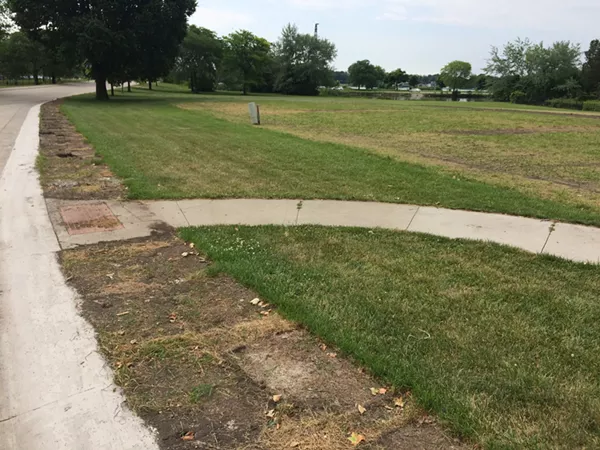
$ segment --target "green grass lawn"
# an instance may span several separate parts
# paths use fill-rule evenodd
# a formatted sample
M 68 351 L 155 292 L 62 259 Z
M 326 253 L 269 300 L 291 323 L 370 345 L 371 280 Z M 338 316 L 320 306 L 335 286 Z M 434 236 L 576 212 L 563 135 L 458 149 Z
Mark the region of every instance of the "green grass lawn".
M 434 412 L 458 433 L 488 448 L 600 448 L 600 332 L 597 325 L 600 320 L 600 268 L 527 253 L 502 246 L 397 232 L 311 227 L 218 227 L 183 229 L 182 237 L 197 244 L 214 262 L 212 273 L 224 271 L 260 293 L 261 297 L 277 306 L 285 317 L 305 324 L 310 330 L 372 369 L 374 373 L 398 388 L 411 390 L 421 405 Z
M 483 138 L 492 141 L 496 136 L 466 136 L 454 134 L 461 125 L 484 131 L 497 126 L 508 127 L 531 116 L 540 127 L 562 126 L 565 116 L 530 114 L 512 111 L 491 111 L 489 118 L 465 103 L 455 107 L 434 105 L 430 102 L 390 102 L 365 100 L 269 96 L 247 97 L 218 94 L 197 96 L 164 85 L 152 92 L 140 89 L 102 104 L 83 96 L 67 100 L 63 107 L 65 112 L 128 187 L 131 199 L 252 197 L 313 199 L 317 198 L 396 202 L 514 214 L 588 224 L 600 225 L 600 205 L 587 195 L 568 196 L 562 189 L 555 195 L 511 184 L 479 179 L 477 173 L 466 170 L 459 164 L 447 168 L 429 164 L 423 159 L 413 161 L 400 157 L 398 153 L 371 145 L 370 139 L 379 140 L 395 131 L 409 137 L 406 142 L 393 144 L 408 152 L 417 141 L 431 142 L 430 151 L 447 146 L 446 154 L 451 160 L 454 147 L 465 145 L 463 139 Z M 259 128 L 248 125 L 246 101 L 258 99 L 264 107 L 265 126 Z M 487 158 L 501 171 L 513 166 L 497 156 L 503 152 L 488 153 Z M 587 144 L 579 151 L 592 161 L 599 149 Z M 468 145 L 472 155 L 485 160 L 486 151 Z M 547 158 L 562 151 L 547 140 Z M 600 120 L 581 119 L 586 127 L 600 126 Z M 589 177 L 594 178 L 597 172 L 590 166 Z M 396 114 L 402 114 L 405 120 L 397 120 Z M 347 113 L 362 110 L 357 116 Z M 523 159 L 514 155 L 515 162 Z

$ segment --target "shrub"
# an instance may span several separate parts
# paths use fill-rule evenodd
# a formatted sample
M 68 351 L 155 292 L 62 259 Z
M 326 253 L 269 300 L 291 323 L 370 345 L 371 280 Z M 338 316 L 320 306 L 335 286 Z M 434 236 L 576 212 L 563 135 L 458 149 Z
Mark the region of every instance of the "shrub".
M 565 98 L 558 98 L 556 99 L 552 99 L 545 101 L 545 105 L 550 107 L 559 108 L 579 110 L 583 110 L 583 102 L 575 99 Z
M 528 98 L 526 93 L 522 91 L 518 90 L 514 91 L 510 94 L 510 102 L 514 104 L 525 104 L 528 102 Z
M 583 103 L 583 110 L 586 111 L 593 111 L 600 112 L 600 101 L 596 100 L 598 101 L 587 101 Z

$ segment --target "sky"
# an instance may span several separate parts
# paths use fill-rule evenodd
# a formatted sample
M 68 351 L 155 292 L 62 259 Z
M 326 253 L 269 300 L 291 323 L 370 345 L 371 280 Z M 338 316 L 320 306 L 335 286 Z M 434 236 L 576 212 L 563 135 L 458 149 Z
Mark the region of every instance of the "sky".
M 319 35 L 336 43 L 338 54 L 333 66 L 338 70 L 345 70 L 357 60 L 367 59 L 389 71 L 400 68 L 409 73 L 422 74 L 437 74 L 446 63 L 458 59 L 470 62 L 477 74 L 485 67 L 492 46 L 502 47 L 505 43 L 519 37 L 548 44 L 562 39 L 581 44 L 582 51 L 588 50 L 591 39 L 600 39 L 598 20 L 600 16 L 600 0 L 333 0 L 198 0 L 198 8 L 189 22 L 214 30 L 221 36 L 243 28 L 272 42 L 277 40 L 283 27 L 289 23 L 295 23 L 304 33 L 313 33 L 315 23 L 319 23 Z

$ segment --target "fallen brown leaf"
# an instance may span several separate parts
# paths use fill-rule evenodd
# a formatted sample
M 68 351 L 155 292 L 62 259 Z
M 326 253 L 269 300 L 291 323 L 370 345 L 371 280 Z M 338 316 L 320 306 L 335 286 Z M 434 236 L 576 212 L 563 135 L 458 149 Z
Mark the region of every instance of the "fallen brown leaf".
M 365 413 L 366 412 L 366 408 L 359 404 L 358 406 L 357 404 L 357 408 L 359 412 L 361 415 Z
M 405 406 L 405 402 L 403 397 L 401 396 L 396 399 L 395 398 L 394 405 L 397 407 L 403 408 Z
M 260 303 L 260 299 L 258 298 L 254 298 L 256 299 L 253 299 L 250 303 L 255 306 L 259 304 Z
M 190 431 L 186 433 L 182 438 L 183 441 L 190 441 L 194 440 L 195 436 L 195 433 L 192 431 Z
M 282 397 L 282 395 L 275 395 L 272 397 L 274 402 L 277 403 L 281 401 Z
M 352 444 L 354 446 L 358 446 L 361 442 L 365 441 L 365 437 L 362 435 L 355 432 L 353 432 L 348 439 Z
M 299 447 L 300 443 L 296 441 L 292 442 L 291 442 L 289 446 L 291 448 L 295 448 Z

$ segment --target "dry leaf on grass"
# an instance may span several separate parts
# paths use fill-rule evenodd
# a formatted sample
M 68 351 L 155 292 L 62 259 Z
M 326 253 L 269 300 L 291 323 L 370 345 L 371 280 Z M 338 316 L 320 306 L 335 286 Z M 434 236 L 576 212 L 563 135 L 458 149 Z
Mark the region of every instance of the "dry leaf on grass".
M 361 442 L 365 441 L 365 437 L 362 435 L 355 432 L 353 432 L 348 439 L 352 444 L 354 446 L 358 446 Z
M 266 414 L 267 417 L 272 418 L 275 416 L 275 410 L 273 409 L 271 410 L 269 410 Z
M 282 395 L 275 395 L 272 397 L 274 402 L 277 403 L 281 401 L 282 397 Z
M 260 299 L 258 298 L 254 298 L 256 299 L 253 299 L 250 303 L 255 306 L 259 304 L 260 303 Z
M 331 358 L 335 358 L 337 357 L 337 353 L 328 353 L 327 356 L 329 356 Z
M 194 440 L 195 436 L 195 433 L 192 431 L 188 431 L 182 438 L 182 440 L 186 441 L 190 441 Z
M 171 323 L 175 323 L 177 319 L 177 317 L 176 313 L 171 313 L 169 316 L 169 322 Z
M 387 389 L 385 388 L 380 388 L 379 390 L 379 394 L 381 395 L 385 395 L 387 393 Z
M 394 405 L 397 407 L 403 408 L 405 406 L 405 402 L 403 397 L 401 396 L 396 399 L 395 398 Z
M 358 406 L 357 404 L 357 408 L 359 412 L 361 415 L 365 413 L 366 412 L 366 408 L 359 404 Z
M 184 258 L 189 256 L 191 254 L 188 252 L 183 252 L 181 256 L 184 257 Z
M 295 448 L 299 447 L 300 443 L 296 441 L 292 442 L 291 442 L 289 446 L 291 448 Z

